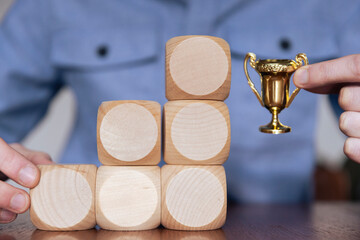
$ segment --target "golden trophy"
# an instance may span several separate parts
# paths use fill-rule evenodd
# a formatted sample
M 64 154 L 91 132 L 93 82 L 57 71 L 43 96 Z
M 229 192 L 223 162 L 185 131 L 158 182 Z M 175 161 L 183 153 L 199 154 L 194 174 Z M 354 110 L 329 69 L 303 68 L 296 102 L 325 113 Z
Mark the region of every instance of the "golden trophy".
M 291 75 L 300 67 L 303 65 L 308 65 L 308 60 L 305 53 L 301 53 L 297 54 L 295 60 L 281 59 L 274 59 L 256 60 L 256 55 L 253 53 L 248 53 L 245 58 L 244 63 L 244 70 L 250 87 L 256 96 L 262 106 L 267 108 L 272 114 L 272 119 L 270 123 L 259 128 L 260 132 L 275 134 L 290 132 L 291 128 L 280 123 L 278 115 L 283 109 L 289 107 L 293 100 L 300 90 L 298 87 L 293 92 L 289 98 L 289 88 Z M 261 97 L 256 89 L 248 74 L 247 65 L 249 59 L 250 66 L 256 70 L 260 76 L 261 84 Z

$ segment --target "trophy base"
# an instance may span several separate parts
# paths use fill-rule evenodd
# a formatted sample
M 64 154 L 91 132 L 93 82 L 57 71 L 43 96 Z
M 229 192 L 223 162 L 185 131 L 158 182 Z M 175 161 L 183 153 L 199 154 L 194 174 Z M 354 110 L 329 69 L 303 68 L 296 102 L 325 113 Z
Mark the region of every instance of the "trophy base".
M 275 126 L 271 123 L 268 124 L 263 126 L 261 126 L 260 125 L 259 130 L 264 133 L 275 134 L 279 134 L 291 132 L 291 127 L 286 126 L 281 124 L 279 124 Z

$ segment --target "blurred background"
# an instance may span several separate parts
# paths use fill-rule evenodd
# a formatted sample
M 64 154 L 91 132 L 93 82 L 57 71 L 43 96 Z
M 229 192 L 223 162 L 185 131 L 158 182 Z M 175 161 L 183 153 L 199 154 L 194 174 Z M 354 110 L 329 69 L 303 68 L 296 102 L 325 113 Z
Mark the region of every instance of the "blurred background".
M 358 177 L 360 174 L 360 168 L 357 164 L 348 160 L 343 153 L 343 146 L 345 137 L 338 128 L 338 120 L 334 113 L 326 96 L 322 96 L 318 108 L 318 117 L 316 137 L 316 150 L 317 168 L 315 174 L 315 195 L 317 200 L 356 200 L 360 198 L 360 187 Z M 26 138 L 23 143 L 27 148 L 43 151 L 49 153 L 55 162 L 58 160 L 66 143 L 72 128 L 76 111 L 76 102 L 71 90 L 66 88 L 61 90 L 55 98 L 46 116 L 42 121 Z M 13 0 L 0 0 L 0 22 L 8 9 L 11 5 Z M 234 81 L 245 81 L 245 79 L 231 79 Z M 232 66 L 235 67 L 243 67 L 241 66 Z

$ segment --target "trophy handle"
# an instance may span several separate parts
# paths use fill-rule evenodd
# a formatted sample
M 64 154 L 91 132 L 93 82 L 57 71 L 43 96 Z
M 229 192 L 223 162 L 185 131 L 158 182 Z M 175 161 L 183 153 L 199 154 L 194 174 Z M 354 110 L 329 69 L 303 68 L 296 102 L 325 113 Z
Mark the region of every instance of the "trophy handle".
M 260 95 L 256 89 L 255 86 L 250 78 L 249 74 L 248 73 L 247 66 L 247 62 L 250 58 L 250 61 L 249 62 L 251 67 L 255 69 L 255 65 L 256 55 L 253 53 L 247 53 L 247 54 L 244 60 L 244 69 L 246 77 L 247 77 L 248 83 L 250 87 L 256 96 L 261 105 L 264 107 L 264 104 L 262 100 Z
M 304 65 L 308 65 L 308 61 L 307 57 L 305 53 L 300 53 L 296 55 L 295 59 L 296 69 L 302 66 L 304 62 Z M 288 108 L 291 104 L 294 99 L 299 92 L 301 90 L 298 88 L 296 88 L 292 93 L 290 97 L 287 102 L 285 107 Z

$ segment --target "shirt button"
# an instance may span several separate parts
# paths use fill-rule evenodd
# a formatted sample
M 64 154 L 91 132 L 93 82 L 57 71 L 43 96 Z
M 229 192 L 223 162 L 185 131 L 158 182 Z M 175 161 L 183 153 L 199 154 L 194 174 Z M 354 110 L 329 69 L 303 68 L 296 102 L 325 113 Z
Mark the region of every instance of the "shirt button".
M 98 57 L 103 58 L 107 56 L 109 51 L 107 46 L 105 45 L 102 45 L 98 46 L 98 47 L 96 51 L 98 56 Z
M 285 51 L 287 51 L 291 49 L 291 44 L 290 40 L 286 38 L 282 38 L 279 43 L 281 49 Z

